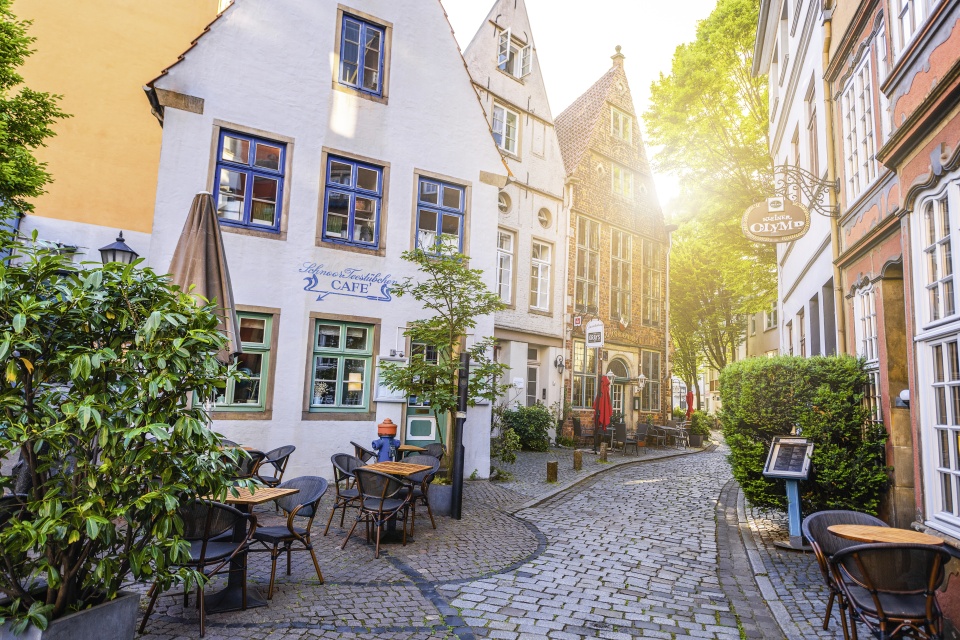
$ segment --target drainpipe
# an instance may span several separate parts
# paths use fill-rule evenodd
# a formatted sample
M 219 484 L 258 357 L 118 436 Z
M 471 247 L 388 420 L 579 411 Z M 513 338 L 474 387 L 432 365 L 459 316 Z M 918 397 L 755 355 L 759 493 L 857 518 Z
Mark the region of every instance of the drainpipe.
M 840 254 L 840 228 L 838 198 L 838 190 L 830 189 L 828 190 L 828 200 L 832 210 L 837 211 L 837 215 L 831 218 L 831 241 L 835 304 L 834 304 L 837 322 L 837 353 L 843 354 L 847 353 L 846 338 L 844 295 L 841 279 L 841 271 L 838 265 Z M 834 103 L 829 83 L 824 76 L 823 84 L 825 111 L 825 129 L 827 153 L 827 181 L 835 183 L 837 179 L 834 133 Z M 822 56 L 822 67 L 825 74 L 830 62 L 830 46 L 832 38 L 832 2 L 830 8 L 825 10 L 825 17 L 823 25 L 824 41 Z
M 667 421 L 673 419 L 673 397 L 672 374 L 670 354 L 670 345 L 671 341 L 670 332 L 670 254 L 672 247 L 672 233 L 678 229 L 678 225 L 671 224 L 665 226 L 664 230 L 667 234 L 667 249 L 665 269 L 666 278 L 665 293 L 664 324 L 665 322 L 665 363 L 666 381 L 670 391 L 670 414 L 667 418 Z

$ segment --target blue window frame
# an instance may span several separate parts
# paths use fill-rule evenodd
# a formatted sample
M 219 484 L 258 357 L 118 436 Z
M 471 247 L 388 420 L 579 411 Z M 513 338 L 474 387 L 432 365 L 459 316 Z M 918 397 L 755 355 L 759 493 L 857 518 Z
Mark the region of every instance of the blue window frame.
M 220 134 L 217 152 L 216 179 L 215 190 L 218 215 L 222 224 L 278 233 L 280 229 L 286 145 L 281 143 L 252 136 L 224 130 Z
M 463 228 L 465 200 L 465 187 L 424 178 L 420 178 L 418 192 L 417 247 L 429 253 L 445 253 L 462 252 Z
M 384 42 L 384 31 L 382 27 L 344 13 L 341 28 L 339 83 L 381 97 L 383 88 Z
M 379 247 L 379 235 L 383 174 L 382 167 L 330 155 L 327 162 L 322 239 L 326 241 L 371 248 Z

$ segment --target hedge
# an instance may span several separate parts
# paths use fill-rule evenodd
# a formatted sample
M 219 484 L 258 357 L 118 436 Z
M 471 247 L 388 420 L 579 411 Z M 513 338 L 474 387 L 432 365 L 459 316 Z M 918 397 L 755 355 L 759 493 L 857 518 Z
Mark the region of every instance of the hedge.
M 720 375 L 720 392 L 723 408 L 719 416 L 725 439 L 730 448 L 729 461 L 747 499 L 757 507 L 786 508 L 785 480 L 763 478 L 762 471 L 774 436 L 789 435 L 794 427 L 799 427 L 801 435 L 814 443 L 810 477 L 799 484 L 803 514 L 828 509 L 847 509 L 876 514 L 888 481 L 885 454 L 886 433 L 882 426 L 872 422 L 862 399 L 867 380 L 862 361 L 848 356 L 811 357 L 780 356 L 772 358 L 750 358 L 727 366 Z
M 545 452 L 549 450 L 549 429 L 555 425 L 553 416 L 548 409 L 539 403 L 529 407 L 521 406 L 503 412 L 503 427 L 514 431 L 519 438 L 521 446 L 525 450 Z

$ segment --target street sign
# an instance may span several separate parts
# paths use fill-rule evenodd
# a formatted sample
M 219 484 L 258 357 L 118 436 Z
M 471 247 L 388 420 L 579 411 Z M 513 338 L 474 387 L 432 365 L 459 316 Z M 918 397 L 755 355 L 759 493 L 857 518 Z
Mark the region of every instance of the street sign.
M 604 332 L 604 325 L 602 321 L 598 319 L 593 319 L 587 323 L 585 333 L 586 331 L 586 348 L 599 348 L 604 346 L 604 341 L 605 337 Z
M 782 197 L 775 197 L 756 203 L 745 211 L 742 221 L 742 231 L 748 239 L 755 242 L 770 243 L 788 242 L 800 238 L 808 231 L 810 223 L 810 216 L 808 208 Z

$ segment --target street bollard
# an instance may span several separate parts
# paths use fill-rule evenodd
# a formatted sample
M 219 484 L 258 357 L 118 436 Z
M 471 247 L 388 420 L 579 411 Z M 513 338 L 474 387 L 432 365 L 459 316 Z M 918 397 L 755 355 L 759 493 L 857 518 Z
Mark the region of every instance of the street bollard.
M 602 462 L 607 462 L 607 457 L 608 451 L 606 442 L 602 442 L 600 446 L 599 461 Z
M 573 454 L 573 468 L 576 472 L 582 470 L 582 452 L 579 450 L 575 450 Z
M 547 483 L 556 483 L 558 479 L 558 461 L 547 461 Z

